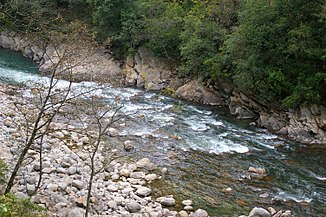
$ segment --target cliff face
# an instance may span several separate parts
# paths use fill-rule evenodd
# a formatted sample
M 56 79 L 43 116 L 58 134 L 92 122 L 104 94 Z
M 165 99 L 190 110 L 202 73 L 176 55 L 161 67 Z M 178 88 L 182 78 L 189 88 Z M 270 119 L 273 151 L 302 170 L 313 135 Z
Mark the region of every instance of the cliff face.
M 14 33 L 0 32 L 0 47 L 6 48 L 20 52 L 25 56 L 31 59 L 39 64 L 41 73 L 47 74 L 56 69 L 59 76 L 68 79 L 72 79 L 76 81 L 89 81 L 106 82 L 131 86 L 135 86 L 149 90 L 165 90 L 174 97 L 203 104 L 212 105 L 224 105 L 229 107 L 230 113 L 239 119 L 250 119 L 260 126 L 282 135 L 287 136 L 291 139 L 302 143 L 309 144 L 326 145 L 326 107 L 319 105 L 302 105 L 299 109 L 282 110 L 278 110 L 261 105 L 257 100 L 247 96 L 236 88 L 230 80 L 221 81 L 219 85 L 208 85 L 202 82 L 194 80 L 182 80 L 176 77 L 176 72 L 170 62 L 163 59 L 156 58 L 153 53 L 144 48 L 140 48 L 136 54 L 127 58 L 124 65 L 120 68 L 119 63 L 105 53 L 103 49 L 77 44 L 62 44 L 56 47 L 49 45 L 43 47 L 29 42 L 29 40 Z

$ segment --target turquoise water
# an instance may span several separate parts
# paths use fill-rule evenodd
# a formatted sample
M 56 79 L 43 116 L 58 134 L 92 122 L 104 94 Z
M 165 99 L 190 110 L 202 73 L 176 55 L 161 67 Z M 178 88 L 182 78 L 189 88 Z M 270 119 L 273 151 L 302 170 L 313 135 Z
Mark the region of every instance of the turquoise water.
M 12 83 L 16 83 L 23 82 L 27 80 L 34 79 L 38 76 L 38 69 L 37 65 L 30 60 L 24 57 L 19 53 L 16 52 L 3 49 L 0 48 L 0 81 L 3 82 Z
M 201 207 L 209 211 L 210 216 L 223 216 L 227 217 L 245 214 L 255 206 L 262 206 L 266 208 L 272 206 L 278 209 L 291 209 L 295 217 L 319 217 L 326 216 L 326 149 L 312 149 L 301 144 L 295 143 L 256 127 L 248 125 L 248 122 L 239 121 L 228 115 L 227 109 L 220 107 L 211 107 L 196 105 L 177 100 L 154 93 L 130 88 L 106 88 L 99 93 L 109 102 L 113 101 L 117 95 L 125 104 L 123 111 L 128 117 L 123 120 L 124 126 L 119 129 L 122 140 L 132 140 L 135 144 L 135 149 L 130 152 L 135 158 L 147 157 L 160 166 L 166 167 L 170 170 L 163 180 L 154 183 L 155 195 L 174 194 L 179 201 L 185 199 L 193 199 L 197 208 Z M 0 79 L 4 82 L 14 83 L 38 79 L 37 66 L 17 53 L 0 49 Z M 251 179 L 247 171 L 250 166 L 267 168 L 268 176 L 261 180 Z M 232 193 L 224 193 L 223 189 L 228 187 L 232 188 Z

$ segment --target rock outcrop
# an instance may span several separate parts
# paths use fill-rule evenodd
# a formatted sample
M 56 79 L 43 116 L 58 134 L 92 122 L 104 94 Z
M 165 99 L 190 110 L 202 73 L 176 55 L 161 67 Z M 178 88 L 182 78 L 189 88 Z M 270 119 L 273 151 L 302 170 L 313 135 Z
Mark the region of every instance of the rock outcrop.
M 19 35 L 14 32 L 9 33 L 4 31 L 0 33 L 0 47 L 6 48 L 20 52 L 26 57 L 39 64 L 40 73 L 48 75 L 55 71 L 58 77 L 69 80 L 78 81 L 89 81 L 104 82 L 119 83 L 121 79 L 121 69 L 118 63 L 103 52 L 105 51 L 99 48 L 94 48 L 90 42 L 82 43 L 86 46 L 81 45 L 77 42 L 69 44 L 61 44 L 57 46 L 51 45 L 43 45 L 30 42 L 33 41 L 28 38 Z
M 138 52 L 133 56 L 135 57 L 129 56 L 126 60 L 126 62 L 123 68 L 123 72 L 125 79 L 125 84 L 129 86 L 136 86 L 140 88 L 144 88 L 148 90 L 161 90 L 169 86 L 169 82 L 170 83 L 173 76 L 173 68 L 168 66 L 170 65 L 166 60 L 155 57 L 153 52 L 150 51 L 143 47 L 142 47 L 138 49 Z

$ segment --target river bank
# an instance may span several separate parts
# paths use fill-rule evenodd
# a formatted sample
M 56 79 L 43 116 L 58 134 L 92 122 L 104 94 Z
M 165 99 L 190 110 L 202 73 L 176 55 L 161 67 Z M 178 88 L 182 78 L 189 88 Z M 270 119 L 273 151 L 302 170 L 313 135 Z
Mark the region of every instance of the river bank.
M 42 169 L 39 163 L 39 147 L 35 144 L 28 152 L 28 164 L 24 164 L 19 173 L 13 191 L 18 198 L 26 198 L 30 196 L 33 202 L 45 208 L 47 216 L 78 217 L 84 215 L 88 182 L 90 172 L 89 163 L 89 156 L 92 145 L 88 136 L 78 133 L 78 125 L 75 125 L 61 117 L 51 124 L 50 131 L 42 145 L 43 152 Z M 193 206 L 194 202 L 190 199 L 176 200 L 174 195 L 169 195 L 154 197 L 151 184 L 163 179 L 169 169 L 158 167 L 146 157 L 134 162 L 126 161 L 113 161 L 109 164 L 105 164 L 108 153 L 113 152 L 112 147 L 117 148 L 119 152 L 127 156 L 126 145 L 130 151 L 133 147 L 134 141 L 126 140 L 122 146 L 113 145 L 112 140 L 119 139 L 121 134 L 116 128 L 110 128 L 109 140 L 102 141 L 109 144 L 100 146 L 96 159 L 97 168 L 105 166 L 104 171 L 96 174 L 93 184 L 91 216 L 106 216 L 141 217 L 145 216 L 154 217 L 158 216 L 207 217 L 208 213 L 200 208 L 195 210 Z M 1 144 L 1 157 L 9 166 L 9 172 L 18 156 L 19 149 L 24 143 L 24 139 L 18 127 L 24 122 L 24 118 L 14 105 L 14 102 L 21 101 L 27 93 L 15 86 L 1 84 L 0 90 L 1 100 L 0 104 L 2 109 L 0 114 Z M 280 216 L 287 217 L 291 216 L 291 211 L 277 211 L 271 207 L 267 210 L 255 207 L 248 216 Z M 266 172 L 261 169 L 249 168 L 250 172 L 259 176 L 265 176 Z M 38 192 L 34 195 L 38 180 L 40 169 L 42 173 L 42 183 Z M 222 191 L 228 194 L 232 192 L 232 188 L 227 188 Z

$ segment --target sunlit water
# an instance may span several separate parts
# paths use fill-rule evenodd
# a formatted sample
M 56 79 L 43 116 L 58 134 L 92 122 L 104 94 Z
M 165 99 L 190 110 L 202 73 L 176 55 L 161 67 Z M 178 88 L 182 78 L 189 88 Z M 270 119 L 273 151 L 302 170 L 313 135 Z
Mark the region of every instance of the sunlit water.
M 174 194 L 178 200 L 192 198 L 196 203 L 196 207 L 206 208 L 212 216 L 236 216 L 247 213 L 254 206 L 273 207 L 280 209 L 291 209 L 295 216 L 326 216 L 326 150 L 314 149 L 308 149 L 303 145 L 291 142 L 265 130 L 248 125 L 248 122 L 238 121 L 228 115 L 227 109 L 220 107 L 210 107 L 191 104 L 160 95 L 156 93 L 129 88 L 107 88 L 99 92 L 109 103 L 118 96 L 124 104 L 123 112 L 129 115 L 123 121 L 124 126 L 120 130 L 121 140 L 131 140 L 136 143 L 135 148 L 131 153 L 134 157 L 148 157 L 157 164 L 168 168 L 169 172 L 164 179 L 153 184 L 155 195 Z M 37 67 L 28 60 L 16 53 L 0 49 L 0 81 L 10 83 L 15 83 L 38 79 Z M 268 176 L 263 180 L 249 179 L 248 169 L 250 166 L 267 168 Z M 223 189 L 228 187 L 232 188 L 232 193 L 224 193 Z M 60 85 L 65 86 L 68 82 L 60 81 Z M 84 81 L 83 85 L 96 85 Z M 46 82 L 48 78 L 41 78 Z M 82 84 L 73 84 L 77 86 Z

